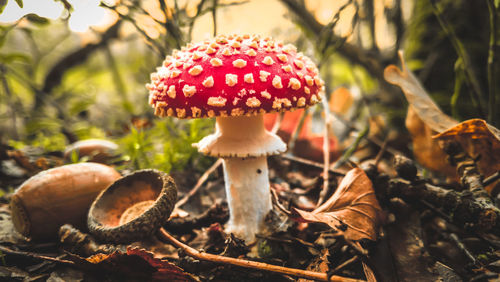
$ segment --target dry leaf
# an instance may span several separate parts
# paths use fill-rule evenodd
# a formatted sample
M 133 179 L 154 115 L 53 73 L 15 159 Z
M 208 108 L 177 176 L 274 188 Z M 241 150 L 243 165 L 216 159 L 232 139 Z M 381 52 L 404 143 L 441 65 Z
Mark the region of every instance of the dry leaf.
M 323 135 L 311 132 L 312 118 L 309 114 L 305 119 L 301 130 L 295 143 L 295 146 L 293 152 L 296 156 L 321 162 L 323 161 Z M 305 109 L 300 109 L 292 112 L 285 112 L 278 131 L 277 133 L 286 144 L 289 141 L 298 124 Z M 337 159 L 340 153 L 338 149 L 338 143 L 335 136 L 330 136 L 330 160 L 334 160 Z M 279 114 L 266 114 L 264 117 L 264 122 L 267 130 L 271 130 L 276 121 Z
M 75 255 L 70 256 L 77 266 L 98 276 L 103 279 L 106 274 L 112 273 L 124 279 L 142 281 L 196 281 L 196 279 L 188 273 L 184 272 L 182 269 L 167 261 L 154 258 L 153 254 L 142 249 L 134 248 L 128 248 L 126 253 L 119 252 L 115 252 L 111 254 L 97 254 L 85 259 L 79 257 Z
M 396 65 L 390 65 L 384 69 L 384 77 L 387 81 L 400 87 L 403 91 L 407 100 L 410 104 L 406 119 L 406 126 L 413 140 L 413 150 L 416 160 L 425 167 L 433 171 L 439 172 L 451 178 L 456 178 L 456 173 L 455 168 L 448 164 L 446 160 L 446 155 L 437 142 L 432 137 L 432 136 L 458 124 L 458 122 L 442 112 L 425 90 L 412 72 L 407 69 L 401 50 L 399 56 L 401 61 L 402 69 L 398 69 Z
M 432 138 L 437 132 L 428 127 L 416 113 L 413 107 L 410 105 L 408 109 L 406 120 L 406 126 L 411 136 L 413 145 L 413 150 L 415 158 L 420 164 L 430 170 L 441 173 L 446 176 L 455 179 L 457 175 L 455 167 L 451 166 L 447 160 L 447 154 L 442 149 L 437 141 Z
M 331 93 L 330 98 L 328 103 L 329 105 L 330 111 L 339 114 L 346 114 L 351 107 L 354 102 L 354 99 L 351 93 L 347 88 L 343 87 L 338 87 L 335 91 Z
M 384 77 L 388 82 L 399 86 L 403 91 L 408 102 L 414 109 L 416 113 L 424 122 L 427 125 L 433 130 L 437 132 L 442 132 L 455 125 L 459 123 L 458 122 L 442 112 L 441 110 L 434 102 L 424 89 L 413 73 L 407 69 L 403 56 L 402 50 L 398 53 L 401 61 L 402 69 L 398 69 L 395 65 L 390 65 L 384 69 Z
M 463 122 L 437 135 L 433 136 L 434 139 L 442 142 L 451 140 L 460 143 L 462 147 L 469 155 L 475 157 L 480 156 L 478 164 L 479 169 L 483 176 L 488 176 L 500 170 L 500 130 L 488 124 L 483 119 L 472 119 Z
M 362 169 L 358 168 L 354 168 L 348 172 L 342 180 L 334 194 L 321 206 L 311 212 L 295 209 L 303 220 L 311 222 L 320 222 L 325 223 L 344 236 L 347 240 L 358 240 L 365 239 L 376 240 L 378 225 L 381 209 L 379 204 L 376 198 L 372 183 Z

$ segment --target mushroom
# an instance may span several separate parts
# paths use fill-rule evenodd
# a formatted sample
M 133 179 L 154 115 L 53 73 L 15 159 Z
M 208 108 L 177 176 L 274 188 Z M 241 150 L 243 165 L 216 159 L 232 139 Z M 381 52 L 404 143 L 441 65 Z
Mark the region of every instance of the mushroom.
M 224 178 L 230 217 L 226 230 L 248 241 L 253 240 L 261 228 L 267 213 L 272 210 L 267 162 L 267 156 L 283 153 L 286 149 L 286 144 L 276 135 L 266 130 L 263 121 L 263 114 L 277 112 L 289 111 L 310 106 L 320 101 L 319 93 L 323 86 L 323 81 L 319 78 L 317 69 L 314 63 L 301 53 L 297 53 L 293 45 L 285 45 L 268 37 L 263 39 L 259 36 L 241 35 L 232 36 L 219 36 L 214 39 L 187 45 L 166 58 L 156 72 L 151 74 L 151 82 L 145 86 L 149 89 L 149 103 L 155 110 L 156 116 L 173 116 L 182 119 L 212 117 L 216 117 L 216 131 L 194 145 L 202 153 L 223 159 Z

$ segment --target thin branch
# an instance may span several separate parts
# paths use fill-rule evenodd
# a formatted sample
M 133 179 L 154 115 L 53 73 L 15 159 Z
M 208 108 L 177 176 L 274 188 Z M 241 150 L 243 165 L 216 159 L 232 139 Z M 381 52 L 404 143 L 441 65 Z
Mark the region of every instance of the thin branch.
M 500 179 L 500 171 L 497 171 L 497 172 L 491 175 L 485 179 L 483 181 L 483 186 L 487 186 L 493 183 L 499 179 Z
M 306 159 L 291 155 L 287 154 L 284 154 L 279 156 L 279 157 L 305 165 L 306 165 L 322 169 L 324 168 L 324 165 L 320 163 L 316 162 Z M 345 173 L 339 170 L 328 168 L 328 172 L 332 173 L 339 176 L 345 176 Z
M 375 54 L 347 42 L 345 42 L 337 48 L 338 53 L 352 62 L 363 66 L 368 72 L 379 80 L 383 84 L 387 85 L 387 82 L 384 80 L 383 75 L 384 66 L 387 64 L 383 57 L 379 54 Z M 318 22 L 311 13 L 309 13 L 304 5 L 304 2 L 293 0 L 280 0 L 288 9 L 291 12 L 296 15 L 296 20 L 302 24 L 308 31 L 307 35 L 316 39 L 317 35 L 321 33 L 325 26 Z M 332 41 L 341 41 L 344 40 L 335 34 L 332 29 L 328 31 L 332 33 L 331 35 Z
M 84 63 L 91 54 L 100 48 L 104 47 L 110 39 L 114 39 L 119 36 L 118 31 L 123 21 L 119 20 L 109 28 L 102 34 L 101 39 L 98 43 L 90 43 L 77 50 L 66 55 L 51 68 L 45 77 L 41 90 L 37 88 L 35 99 L 34 109 L 33 112 L 37 112 L 44 103 L 47 96 L 49 96 L 52 90 L 61 83 L 64 73 L 68 70 L 80 64 Z
M 191 197 L 195 195 L 205 182 L 208 178 L 222 163 L 223 159 L 219 158 L 210 168 L 205 171 L 203 175 L 199 178 L 195 186 L 190 190 L 188 194 L 187 194 L 181 199 L 176 203 L 175 207 L 178 208 L 182 206 L 189 201 Z
M 346 162 L 347 162 L 352 155 L 357 149 L 361 141 L 368 135 L 369 131 L 369 124 L 368 121 L 365 127 L 359 134 L 353 143 L 349 148 L 349 149 L 345 151 L 341 158 L 336 162 L 335 163 L 334 168 L 338 168 L 339 167 Z
M 65 260 L 57 258 L 41 255 L 35 253 L 19 251 L 14 250 L 7 248 L 3 246 L 0 246 L 0 252 L 1 252 L 14 255 L 26 257 L 37 259 L 54 262 L 63 264 L 68 265 L 72 265 L 76 264 L 73 261 Z
M 322 104 L 325 117 L 323 136 L 323 184 L 322 191 L 321 189 L 316 207 L 319 207 L 324 200 L 328 194 L 329 190 L 329 175 L 328 171 L 330 166 L 330 129 L 332 121 L 329 106 L 326 95 L 322 100 Z
M 213 36 L 215 37 L 217 34 L 217 26 L 216 13 L 218 5 L 218 0 L 213 0 L 212 12 L 213 28 Z
M 497 122 L 499 122 L 496 118 L 496 112 L 498 108 L 496 97 L 496 78 L 496 55 L 495 49 L 497 42 L 497 12 L 495 6 L 494 0 L 486 0 L 488 7 L 489 12 L 490 28 L 490 38 L 488 54 L 487 76 L 488 82 L 489 98 L 488 121 L 490 123 L 497 126 Z
M 197 11 L 194 17 L 191 18 L 189 23 L 188 36 L 189 41 L 193 40 L 192 39 L 192 33 L 195 21 L 202 13 L 204 4 L 205 4 L 206 0 L 202 0 L 198 3 L 197 7 Z
M 197 259 L 217 263 L 226 264 L 264 271 L 273 272 L 291 276 L 322 281 L 361 281 L 355 279 L 333 275 L 329 277 L 327 273 L 323 273 L 279 266 L 269 264 L 265 263 L 223 256 L 201 252 L 181 242 L 167 232 L 162 227 L 159 232 L 160 236 L 165 240 L 184 251 L 187 255 Z

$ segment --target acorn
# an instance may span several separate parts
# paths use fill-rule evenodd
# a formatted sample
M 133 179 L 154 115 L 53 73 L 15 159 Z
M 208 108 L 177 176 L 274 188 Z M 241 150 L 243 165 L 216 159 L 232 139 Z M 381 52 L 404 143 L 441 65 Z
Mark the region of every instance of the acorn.
M 92 202 L 98 194 L 121 176 L 114 168 L 99 163 L 77 163 L 58 167 L 43 171 L 25 181 L 13 194 L 10 205 L 14 227 L 23 235 L 37 241 L 43 241 L 57 238 L 59 227 L 67 223 L 79 228 L 85 228 L 87 213 Z
M 89 162 L 105 163 L 111 159 L 114 155 L 118 149 L 118 145 L 112 141 L 100 139 L 88 139 L 84 140 L 78 141 L 67 146 L 64 153 L 64 160 L 71 160 L 73 154 L 76 153 L 79 158 L 88 157 Z
M 168 220 L 177 200 L 177 190 L 176 185 L 173 179 L 165 173 L 154 169 L 142 169 L 134 172 L 123 177 L 116 181 L 98 195 L 91 207 L 88 214 L 88 228 L 92 235 L 100 241 L 118 243 L 129 243 L 152 235 Z

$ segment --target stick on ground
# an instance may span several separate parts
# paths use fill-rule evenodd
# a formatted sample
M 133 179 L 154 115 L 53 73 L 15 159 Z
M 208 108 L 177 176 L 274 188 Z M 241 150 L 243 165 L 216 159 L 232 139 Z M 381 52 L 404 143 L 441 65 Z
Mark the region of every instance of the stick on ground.
M 360 281 L 360 280 L 333 275 L 328 279 L 327 273 L 323 273 L 278 266 L 265 263 L 240 259 L 211 254 L 207 253 L 203 253 L 179 241 L 162 228 L 161 227 L 159 233 L 162 238 L 177 247 L 182 249 L 186 254 L 197 259 L 207 261 L 218 263 L 227 264 L 248 268 L 278 273 L 302 278 L 318 280 L 321 281 Z

